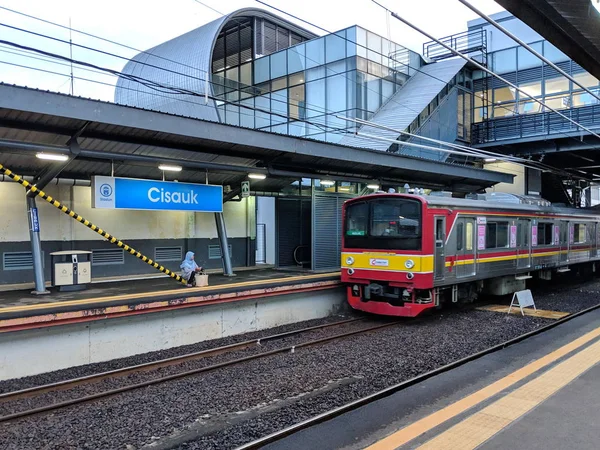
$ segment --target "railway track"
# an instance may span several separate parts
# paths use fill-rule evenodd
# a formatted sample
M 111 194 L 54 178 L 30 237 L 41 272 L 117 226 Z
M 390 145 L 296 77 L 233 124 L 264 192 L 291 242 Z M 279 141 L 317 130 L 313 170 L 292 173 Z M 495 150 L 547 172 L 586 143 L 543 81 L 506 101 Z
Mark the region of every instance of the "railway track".
M 368 318 L 355 318 L 342 321 L 300 329 L 201 351 L 104 372 L 0 394 L 0 403 L 6 403 L 59 390 L 68 390 L 82 385 L 94 383 L 110 378 L 123 377 L 136 373 L 145 372 L 175 365 L 190 361 L 247 349 L 262 343 L 314 331 L 366 320 Z M 284 347 L 203 367 L 151 379 L 146 381 L 108 390 L 85 396 L 5 415 L 0 417 L 0 423 L 13 421 L 19 419 L 93 401 L 150 386 L 204 373 L 287 352 L 293 353 L 297 349 L 305 348 L 356 335 L 396 325 L 403 322 L 397 321 L 393 321 L 337 334 Z
M 372 394 L 303 421 L 238 447 L 234 450 L 255 450 L 271 443 L 276 442 L 297 432 L 319 424 L 346 413 L 401 391 L 426 380 L 432 377 L 456 368 L 467 363 L 525 340 L 530 337 L 540 334 L 575 318 L 600 308 L 600 303 L 586 309 L 569 315 L 552 323 L 521 335 L 509 340 L 436 369 L 422 374 L 405 381 L 381 390 Z

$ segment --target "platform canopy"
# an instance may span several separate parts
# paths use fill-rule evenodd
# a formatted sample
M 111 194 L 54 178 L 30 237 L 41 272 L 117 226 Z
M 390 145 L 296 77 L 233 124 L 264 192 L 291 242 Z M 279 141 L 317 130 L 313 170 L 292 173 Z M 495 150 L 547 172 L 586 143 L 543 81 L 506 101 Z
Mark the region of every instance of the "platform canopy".
M 162 175 L 158 163 L 177 163 L 185 168 L 175 176 L 180 181 L 204 183 L 208 177 L 209 183 L 237 186 L 252 172 L 265 173 L 267 179 L 253 183 L 253 190 L 274 191 L 301 177 L 324 178 L 353 181 L 377 181 L 393 184 L 409 183 L 418 187 L 471 192 L 502 182 L 512 183 L 513 175 L 372 150 L 356 148 L 194 119 L 103 102 L 8 85 L 0 85 L 0 162 L 16 172 L 32 176 L 47 168 L 48 162 L 35 158 L 36 152 L 45 151 L 76 156 L 61 173 L 60 178 L 88 179 L 93 175 L 109 175 L 114 167 L 114 176 L 159 179 Z

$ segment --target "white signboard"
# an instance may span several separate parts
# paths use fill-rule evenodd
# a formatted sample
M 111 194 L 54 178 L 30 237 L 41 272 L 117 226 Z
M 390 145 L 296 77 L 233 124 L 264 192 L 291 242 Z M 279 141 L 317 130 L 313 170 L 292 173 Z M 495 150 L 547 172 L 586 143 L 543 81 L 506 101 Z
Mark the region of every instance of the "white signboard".
M 531 291 L 528 289 L 526 290 L 514 292 L 510 307 L 509 306 L 509 314 L 513 306 L 519 306 L 519 307 L 523 316 L 524 314 L 523 308 L 528 307 L 533 307 L 537 312 Z
M 389 265 L 389 261 L 385 259 L 370 259 L 370 264 L 371 266 L 388 267 Z

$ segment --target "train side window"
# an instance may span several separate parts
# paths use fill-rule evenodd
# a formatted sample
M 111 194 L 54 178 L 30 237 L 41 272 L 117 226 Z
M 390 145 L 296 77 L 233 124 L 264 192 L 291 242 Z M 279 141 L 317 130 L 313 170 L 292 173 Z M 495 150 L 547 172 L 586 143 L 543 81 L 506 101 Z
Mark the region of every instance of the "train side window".
M 552 245 L 552 231 L 553 223 L 538 223 L 538 245 Z
M 469 221 L 469 222 L 466 223 L 466 250 L 468 251 L 472 251 L 473 249 L 473 223 Z
M 465 223 L 461 222 L 457 224 L 456 237 L 457 235 L 457 251 L 459 251 L 463 250 L 464 246 L 464 224 Z
M 578 244 L 585 243 L 586 241 L 586 224 L 575 224 L 574 227 L 574 243 Z
M 499 248 L 504 248 L 508 247 L 508 222 L 488 222 L 486 225 L 486 249 Z

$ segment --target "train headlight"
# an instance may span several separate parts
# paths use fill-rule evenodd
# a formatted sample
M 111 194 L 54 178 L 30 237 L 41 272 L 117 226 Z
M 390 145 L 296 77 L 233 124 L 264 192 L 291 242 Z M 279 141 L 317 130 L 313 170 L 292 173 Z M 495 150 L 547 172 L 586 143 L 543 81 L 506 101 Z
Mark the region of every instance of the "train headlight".
M 346 257 L 346 261 L 345 259 L 347 265 L 352 265 L 354 262 L 354 258 L 350 256 Z
M 413 260 L 409 259 L 405 261 L 405 266 L 407 269 L 411 269 L 413 268 L 415 264 Z

